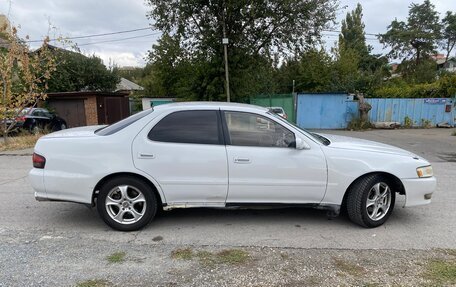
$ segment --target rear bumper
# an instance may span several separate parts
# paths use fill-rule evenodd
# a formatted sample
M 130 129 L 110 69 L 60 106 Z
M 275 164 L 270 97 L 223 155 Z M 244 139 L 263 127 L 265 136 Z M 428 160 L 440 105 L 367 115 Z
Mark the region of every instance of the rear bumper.
M 28 177 L 31 184 L 31 185 L 35 191 L 35 199 L 39 201 L 43 201 L 48 200 L 44 183 L 44 170 L 42 169 L 33 168 L 29 173 Z
M 416 206 L 421 205 L 429 204 L 431 201 L 431 197 L 436 188 L 437 181 L 435 177 L 431 177 L 427 178 L 407 179 L 401 179 L 404 186 L 406 195 L 406 201 L 404 207 Z

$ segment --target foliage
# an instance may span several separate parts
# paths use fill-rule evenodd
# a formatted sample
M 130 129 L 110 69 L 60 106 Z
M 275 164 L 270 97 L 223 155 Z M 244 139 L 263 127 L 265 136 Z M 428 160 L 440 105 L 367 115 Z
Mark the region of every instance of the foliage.
M 442 47 L 446 50 L 447 54 L 446 55 L 446 60 L 448 60 L 449 56 L 454 48 L 456 44 L 456 13 L 454 14 L 450 11 L 448 11 L 442 21 L 443 31 Z
M 228 49 L 228 57 L 231 87 L 233 100 L 243 101 L 253 93 L 270 92 L 276 87 L 270 84 L 274 73 L 275 53 L 284 53 L 284 51 L 302 51 L 320 39 L 320 33 L 335 16 L 337 0 L 317 0 L 303 1 L 293 0 L 281 1 L 277 0 L 269 1 L 255 0 L 246 5 L 244 1 L 237 0 L 212 2 L 191 0 L 184 1 L 147 0 L 152 9 L 147 16 L 154 21 L 154 26 L 164 32 L 161 42 L 154 46 L 149 58 L 152 69 L 151 77 L 156 83 L 156 95 L 170 95 L 194 99 L 225 100 L 223 48 L 221 41 L 224 29 L 229 40 Z M 168 51 L 173 61 L 163 62 L 157 55 L 161 55 L 163 51 Z M 170 72 L 180 79 L 176 82 Z
M 386 46 L 390 46 L 391 50 L 388 55 L 392 58 L 413 57 L 418 63 L 421 58 L 435 53 L 437 41 L 440 39 L 441 25 L 439 21 L 439 14 L 435 11 L 435 7 L 429 0 L 425 0 L 423 4 L 418 4 L 412 3 L 410 7 L 407 22 L 395 20 L 388 26 L 388 32 L 379 36 L 380 42 Z
M 426 119 L 422 118 L 424 119 L 421 119 L 421 126 L 424 128 L 430 128 L 432 127 L 432 123 L 431 120 Z
M 448 97 L 454 97 L 456 93 L 456 75 L 454 74 L 442 77 L 438 80 L 434 82 L 430 83 L 411 84 L 404 81 L 400 79 L 393 80 L 378 88 L 372 91 L 371 96 L 381 98 L 428 98 L 435 97 L 439 98 Z
M 405 116 L 404 121 L 404 126 L 405 128 L 409 128 L 413 127 L 413 121 L 409 116 Z
M 55 58 L 48 45 L 49 39 L 45 38 L 39 51 L 32 53 L 27 45 L 17 37 L 17 29 L 14 28 L 9 32 L 4 31 L 2 35 L 9 44 L 7 48 L 0 48 L 0 123 L 2 123 L 1 131 L 5 139 L 14 126 L 14 122 L 7 126 L 6 119 L 14 120 L 25 107 L 36 105 L 38 101 L 45 98 L 49 80 L 56 69 L 56 63 Z
M 431 83 L 435 81 L 437 77 L 437 65 L 435 61 L 431 58 L 425 58 L 418 62 L 409 60 L 404 60 L 398 67 L 397 72 L 401 74 L 402 79 L 411 84 L 427 83 Z
M 311 48 L 302 53 L 299 57 L 291 58 L 287 58 L 284 62 L 274 73 L 275 74 L 274 78 L 278 86 L 277 90 L 282 93 L 287 93 L 291 92 L 293 88 L 293 84 L 292 80 L 295 80 L 295 91 L 320 92 L 326 91 L 331 82 L 331 72 L 333 63 L 331 57 L 323 49 Z
M 53 76 L 49 81 L 49 92 L 61 92 L 82 91 L 86 90 L 95 91 L 112 91 L 116 88 L 116 84 L 121 80 L 117 72 L 117 68 L 107 69 L 100 58 L 94 55 L 90 56 L 86 56 L 79 53 L 55 47 L 50 47 L 55 56 L 57 64 L 56 71 Z

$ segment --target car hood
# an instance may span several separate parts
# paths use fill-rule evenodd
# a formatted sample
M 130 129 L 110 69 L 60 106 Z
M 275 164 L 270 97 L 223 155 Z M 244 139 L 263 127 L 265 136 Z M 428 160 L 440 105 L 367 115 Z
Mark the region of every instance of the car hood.
M 343 136 L 334 135 L 328 134 L 320 134 L 320 135 L 329 139 L 331 143 L 328 147 L 331 148 L 345 149 L 365 151 L 369 152 L 373 152 L 393 154 L 408 156 L 417 157 L 417 155 L 403 149 L 393 146 L 373 141 Z
M 95 131 L 103 127 L 105 127 L 105 125 L 96 125 L 92 126 L 89 126 L 72 128 L 58 131 L 49 134 L 43 137 L 46 138 L 60 138 L 81 137 L 91 137 L 96 136 Z

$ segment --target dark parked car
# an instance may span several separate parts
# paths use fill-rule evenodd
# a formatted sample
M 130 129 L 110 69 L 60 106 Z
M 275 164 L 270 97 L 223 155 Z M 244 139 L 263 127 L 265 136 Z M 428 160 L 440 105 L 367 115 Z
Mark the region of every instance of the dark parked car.
M 39 108 L 24 108 L 19 114 L 15 121 L 16 129 L 20 130 L 20 129 L 29 131 L 33 133 L 37 133 L 42 130 L 55 131 L 61 130 L 67 128 L 67 124 L 65 120 L 48 111 L 47 109 Z

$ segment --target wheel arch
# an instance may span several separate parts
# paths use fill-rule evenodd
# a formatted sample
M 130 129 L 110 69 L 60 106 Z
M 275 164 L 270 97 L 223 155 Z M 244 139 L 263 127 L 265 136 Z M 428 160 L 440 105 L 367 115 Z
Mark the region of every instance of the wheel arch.
M 352 182 L 347 188 L 345 191 L 344 196 L 342 202 L 342 206 L 346 206 L 346 199 L 349 192 L 353 185 L 357 183 L 358 181 L 367 176 L 378 174 L 378 175 L 382 175 L 390 179 L 393 185 L 394 191 L 402 195 L 406 194 L 404 185 L 403 184 L 401 180 L 396 176 L 387 172 L 377 171 L 375 172 L 370 172 L 362 175 L 358 177 L 354 180 Z
M 152 189 L 155 195 L 159 202 L 157 204 L 160 208 L 164 206 L 165 202 L 165 201 L 158 189 L 154 183 L 144 176 L 136 173 L 128 172 L 119 172 L 111 174 L 110 174 L 102 178 L 96 185 L 93 190 L 92 195 L 92 206 L 95 206 L 95 200 L 98 196 L 98 192 L 102 186 L 104 184 L 108 181 L 114 178 L 121 176 L 133 177 L 142 181 L 149 185 Z

